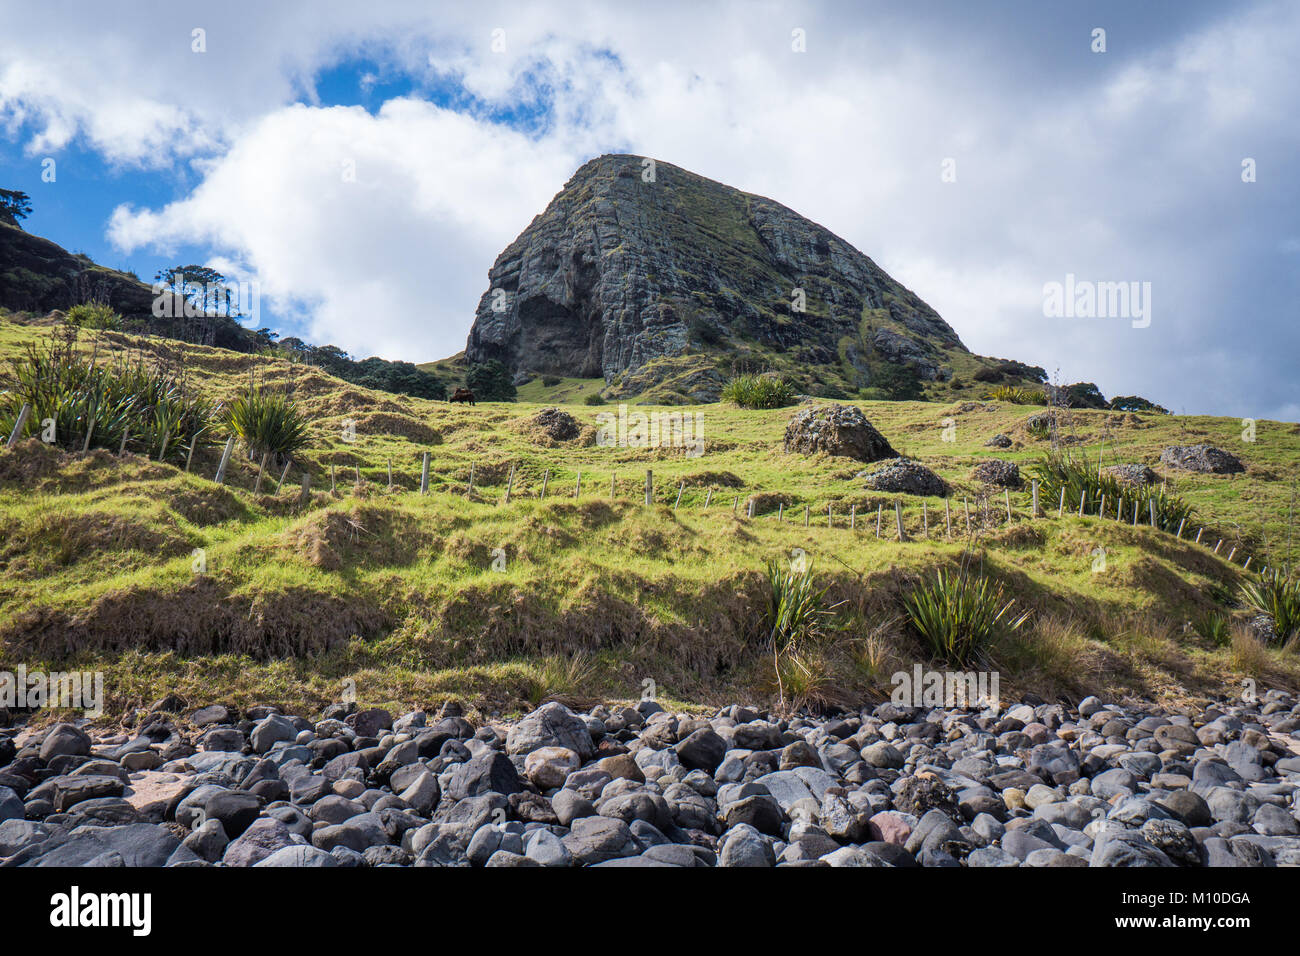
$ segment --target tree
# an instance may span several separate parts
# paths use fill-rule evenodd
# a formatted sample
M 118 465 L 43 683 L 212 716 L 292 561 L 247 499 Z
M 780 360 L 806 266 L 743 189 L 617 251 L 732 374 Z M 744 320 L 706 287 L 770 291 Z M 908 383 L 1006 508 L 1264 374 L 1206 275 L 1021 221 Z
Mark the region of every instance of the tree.
M 516 396 L 516 387 L 512 384 L 510 373 L 500 361 L 492 359 L 485 362 L 472 365 L 467 369 L 465 378 L 466 384 L 475 395 L 477 400 L 486 401 L 514 401 Z
M 18 220 L 24 219 L 31 213 L 32 209 L 29 196 L 25 193 L 17 190 L 0 189 L 0 219 L 9 219 L 16 225 Z
M 204 311 L 210 310 L 219 314 L 229 314 L 233 291 L 227 286 L 225 275 L 209 267 L 193 264 L 175 266 L 155 273 L 155 281 L 176 295 L 185 299 Z
M 876 369 L 872 385 L 885 393 L 891 401 L 921 400 L 925 396 L 920 381 L 913 369 L 895 364 L 885 364 Z
M 1109 407 L 1114 410 L 1131 412 L 1146 411 L 1161 414 L 1169 414 L 1167 409 L 1140 396 L 1120 396 L 1111 400 Z

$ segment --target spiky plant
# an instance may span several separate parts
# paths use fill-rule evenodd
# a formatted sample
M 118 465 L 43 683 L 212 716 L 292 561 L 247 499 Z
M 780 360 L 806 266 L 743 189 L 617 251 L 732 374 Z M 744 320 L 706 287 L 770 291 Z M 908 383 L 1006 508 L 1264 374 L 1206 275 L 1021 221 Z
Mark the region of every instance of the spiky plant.
M 964 568 L 956 573 L 947 569 L 937 569 L 933 580 L 924 580 L 903 597 L 903 605 L 908 621 L 927 643 L 937 658 L 952 666 L 962 667 L 985 658 L 989 646 L 1000 631 L 1016 631 L 1028 618 L 1029 612 L 1013 617 L 1014 599 L 1006 600 L 1002 586 L 985 577 L 972 575 Z
M 765 617 L 768 644 L 772 655 L 781 703 L 786 701 L 786 687 L 783 675 L 787 670 L 782 658 L 798 656 L 803 648 L 825 634 L 833 617 L 833 610 L 825 605 L 826 588 L 814 587 L 810 565 L 798 569 L 773 559 L 767 564 L 768 598 Z
M 788 406 L 795 402 L 795 389 L 782 378 L 771 375 L 746 373 L 733 377 L 724 387 L 720 396 L 723 401 L 728 401 L 746 409 L 770 409 Z
M 246 389 L 228 406 L 225 417 L 230 428 L 245 445 L 251 458 L 258 458 L 265 454 L 276 458 L 291 457 L 306 444 L 308 423 L 295 402 L 285 394 L 258 386 Z
M 1245 582 L 1241 587 L 1241 598 L 1246 605 L 1259 613 L 1269 615 L 1274 623 L 1274 629 L 1279 641 L 1286 642 L 1300 634 L 1300 579 L 1293 579 L 1276 569 L 1271 569 L 1265 574 L 1261 574 L 1257 579 Z
M 1194 509 L 1181 498 L 1156 485 L 1136 485 L 1123 483 L 1113 475 L 1099 472 L 1090 464 L 1060 455 L 1050 455 L 1030 467 L 1031 474 L 1038 479 L 1040 492 L 1047 502 L 1059 502 L 1061 490 L 1065 490 L 1065 507 L 1076 512 L 1082 500 L 1089 511 L 1095 512 L 1105 495 L 1108 516 L 1112 516 L 1122 498 L 1124 505 L 1124 520 L 1131 520 L 1135 507 L 1139 524 L 1149 524 L 1152 502 L 1155 506 L 1156 527 L 1174 533 L 1182 523 L 1193 521 Z

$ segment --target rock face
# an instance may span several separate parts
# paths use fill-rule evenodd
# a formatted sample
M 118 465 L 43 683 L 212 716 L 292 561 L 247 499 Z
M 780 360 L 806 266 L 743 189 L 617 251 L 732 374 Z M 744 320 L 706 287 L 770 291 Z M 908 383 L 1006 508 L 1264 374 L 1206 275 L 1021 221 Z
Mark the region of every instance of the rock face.
M 947 484 L 935 472 L 915 461 L 904 458 L 897 458 L 884 463 L 884 467 L 869 473 L 865 472 L 859 473 L 859 477 L 866 478 L 864 484 L 868 489 L 885 492 L 910 494 L 924 496 L 947 496 Z
M 857 406 L 825 405 L 798 410 L 791 419 L 785 432 L 784 447 L 787 453 L 813 454 L 820 452 L 870 462 L 897 457 L 897 453 L 888 442 L 870 423 Z
M 1160 461 L 1167 466 L 1196 472 L 1226 474 L 1244 472 L 1245 468 L 1236 456 L 1215 447 L 1202 444 L 1191 446 L 1174 446 L 1163 449 Z
M 465 349 L 470 363 L 498 359 L 512 372 L 605 378 L 607 383 L 657 362 L 693 353 L 724 352 L 740 336 L 762 349 L 793 354 L 797 360 L 833 368 L 839 380 L 853 387 L 869 385 L 871 360 L 910 365 L 921 379 L 946 378 L 945 355 L 967 351 L 954 331 L 930 307 L 842 239 L 772 200 L 745 193 L 665 163 L 630 155 L 604 155 L 585 164 L 493 265 Z

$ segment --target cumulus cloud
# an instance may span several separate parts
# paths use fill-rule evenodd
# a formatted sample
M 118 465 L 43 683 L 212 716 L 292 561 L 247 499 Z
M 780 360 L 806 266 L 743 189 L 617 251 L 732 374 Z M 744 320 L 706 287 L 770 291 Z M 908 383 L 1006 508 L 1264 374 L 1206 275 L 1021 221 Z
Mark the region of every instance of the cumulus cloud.
M 847 238 L 937 308 L 976 351 L 1028 360 L 1116 393 L 1141 392 L 1174 408 L 1268 416 L 1295 411 L 1293 376 L 1287 364 L 1300 345 L 1293 321 L 1295 166 L 1297 89 L 1288 41 L 1300 24 L 1294 7 L 1264 2 L 1228 16 L 1199 14 L 1169 27 L 1109 10 L 1111 53 L 1091 56 L 1085 19 L 1046 26 L 1032 16 L 982 17 L 955 5 L 933 19 L 893 5 L 869 13 L 837 5 L 658 5 L 637 9 L 559 4 L 430 11 L 427 4 L 378 2 L 364 7 L 245 6 L 209 25 L 204 76 L 188 48 L 191 15 L 159 6 L 159 32 L 177 44 L 151 59 L 119 26 L 82 16 L 71 29 L 89 50 L 116 48 L 130 66 L 54 71 L 27 42 L 38 15 L 26 12 L 0 48 L 0 116 L 33 131 L 27 149 L 53 148 L 79 134 L 114 162 L 195 163 L 202 180 L 189 194 L 159 209 L 119 208 L 109 226 L 112 241 L 125 250 L 197 244 L 259 280 L 278 311 L 301 311 L 311 336 L 355 351 L 421 360 L 460 350 L 493 257 L 528 223 L 582 161 L 601 151 L 644 153 L 784 203 Z M 1058 320 L 1043 316 L 1041 287 L 1068 274 L 1100 281 L 1151 281 L 1153 324 L 1141 330 L 1122 320 Z M 315 107 L 313 79 L 325 68 L 362 59 L 417 86 L 375 110 Z M 1260 162 L 1260 183 L 1242 184 L 1239 163 L 1249 155 Z M 955 160 L 957 182 L 940 181 L 941 162 Z M 807 53 L 790 48 L 794 28 L 805 30 Z M 340 176 L 348 159 L 355 161 L 355 183 Z

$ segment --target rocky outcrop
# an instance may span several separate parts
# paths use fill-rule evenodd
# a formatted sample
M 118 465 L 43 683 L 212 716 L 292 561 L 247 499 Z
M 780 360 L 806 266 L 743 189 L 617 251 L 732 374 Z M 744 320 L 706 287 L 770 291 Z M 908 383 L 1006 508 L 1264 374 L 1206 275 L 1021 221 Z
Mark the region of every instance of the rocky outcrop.
M 532 423 L 554 441 L 567 441 L 578 437 L 580 430 L 580 426 L 577 420 L 571 415 L 555 407 L 549 407 L 541 410 L 531 418 Z
M 784 446 L 786 453 L 814 454 L 818 452 L 870 462 L 897 457 L 897 453 L 885 438 L 870 423 L 860 409 L 855 406 L 837 405 L 823 405 L 799 410 L 791 419 L 785 433 Z
M 1244 472 L 1246 468 L 1237 457 L 1216 447 L 1203 444 L 1191 446 L 1174 446 L 1166 448 L 1161 452 L 1160 462 L 1170 467 L 1204 473 L 1228 474 Z
M 612 385 L 620 375 L 687 352 L 726 352 L 736 340 L 830 364 L 855 385 L 866 385 L 870 374 L 866 358 L 912 365 L 920 378 L 942 378 L 944 351 L 966 351 L 955 332 L 927 305 L 845 241 L 776 202 L 731 188 L 674 166 L 629 155 L 606 155 L 586 163 L 493 265 L 467 341 L 466 361 L 500 360 L 512 371 L 603 378 Z
M 1021 487 L 1022 483 L 1018 467 L 1015 463 L 996 459 L 992 459 L 978 463 L 972 471 L 971 476 L 974 480 L 987 484 L 1014 489 Z
M 947 487 L 943 479 L 930 469 L 916 461 L 904 458 L 899 458 L 885 463 L 884 467 L 871 472 L 862 472 L 857 476 L 865 479 L 864 484 L 868 489 L 884 492 L 943 497 L 947 495 Z
M 1159 480 L 1157 473 L 1147 466 L 1139 463 L 1128 463 L 1108 467 L 1103 470 L 1122 484 L 1135 487 L 1153 484 Z

